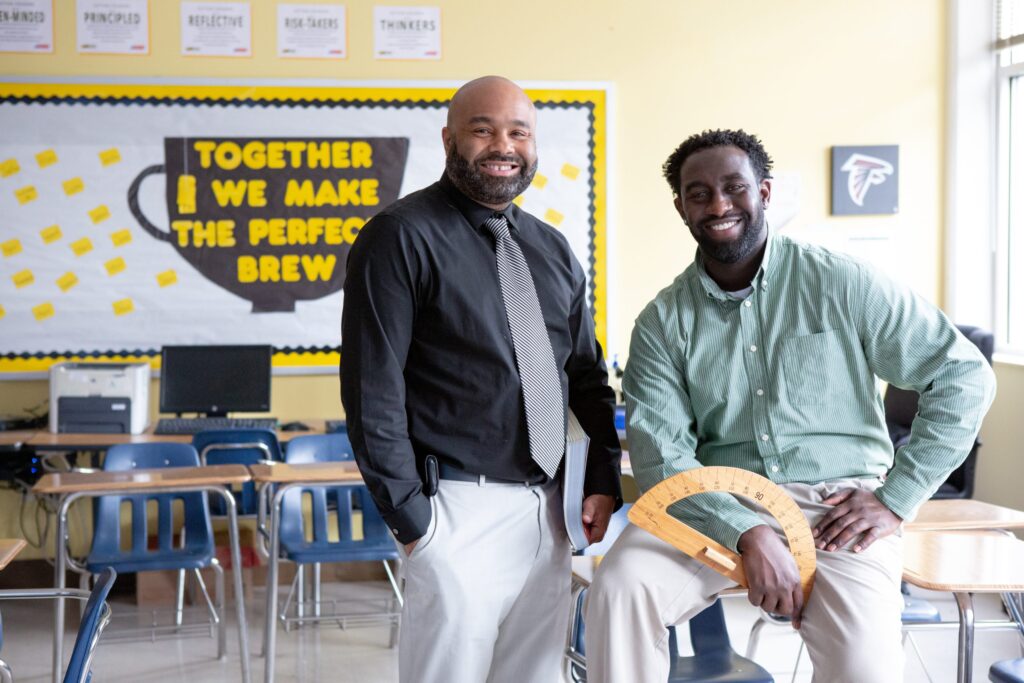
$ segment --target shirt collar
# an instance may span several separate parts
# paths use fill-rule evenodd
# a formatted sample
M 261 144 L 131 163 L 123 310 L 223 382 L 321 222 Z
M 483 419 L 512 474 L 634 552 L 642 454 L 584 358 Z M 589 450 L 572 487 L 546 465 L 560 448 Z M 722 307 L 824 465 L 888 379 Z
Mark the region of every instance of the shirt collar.
M 760 265 L 751 283 L 755 291 L 766 290 L 777 266 L 776 259 L 772 258 L 773 253 L 774 233 L 766 223 L 767 234 L 764 254 Z M 705 268 L 702 254 L 698 246 L 695 256 L 695 262 L 700 281 L 708 296 L 721 301 L 735 301 L 708 274 Z
M 445 172 L 440 179 L 439 184 L 448 197 L 473 228 L 479 231 L 484 230 L 483 225 L 485 221 L 495 214 L 503 215 L 507 220 L 511 230 L 518 231 L 518 207 L 511 203 L 504 209 L 500 211 L 484 206 L 471 199 L 458 189 Z

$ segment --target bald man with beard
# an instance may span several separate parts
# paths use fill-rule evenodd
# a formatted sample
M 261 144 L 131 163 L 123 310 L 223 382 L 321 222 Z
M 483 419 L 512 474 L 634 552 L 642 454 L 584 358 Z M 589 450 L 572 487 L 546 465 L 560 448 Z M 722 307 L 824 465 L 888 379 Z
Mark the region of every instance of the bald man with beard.
M 386 207 L 364 227 L 349 256 L 342 323 L 342 392 L 349 432 L 361 472 L 404 557 L 405 593 L 399 649 L 400 681 L 411 683 L 467 683 L 557 680 L 568 611 L 571 554 L 564 527 L 559 480 L 567 411 L 570 406 L 591 438 L 585 481 L 582 521 L 592 543 L 603 538 L 611 513 L 621 504 L 618 443 L 613 421 L 614 399 L 587 302 L 585 274 L 561 233 L 511 203 L 529 186 L 537 168 L 535 107 L 523 91 L 508 79 L 491 76 L 468 82 L 453 96 L 441 137 L 447 155 L 441 180 Z

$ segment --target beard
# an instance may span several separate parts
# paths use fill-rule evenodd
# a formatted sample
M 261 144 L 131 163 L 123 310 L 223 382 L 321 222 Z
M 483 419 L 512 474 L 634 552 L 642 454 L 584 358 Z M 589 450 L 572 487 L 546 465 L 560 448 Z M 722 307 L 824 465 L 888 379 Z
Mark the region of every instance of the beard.
M 740 236 L 734 241 L 727 243 L 716 242 L 708 236 L 702 224 L 697 231 L 697 240 L 702 254 L 720 263 L 729 264 L 738 262 L 749 256 L 759 248 L 760 235 L 765 223 L 764 208 L 757 205 L 753 216 L 744 212 L 742 219 L 744 223 L 744 229 Z M 712 218 L 704 222 L 717 219 Z
M 454 140 L 446 156 L 446 173 L 456 187 L 470 198 L 484 205 L 504 205 L 509 203 L 529 187 L 537 170 L 537 159 L 528 167 L 524 158 L 518 154 L 506 155 L 495 153 L 482 156 L 472 162 L 463 157 L 458 151 L 457 145 Z M 477 169 L 476 163 L 489 160 L 518 164 L 519 174 L 512 176 L 500 177 L 484 174 Z

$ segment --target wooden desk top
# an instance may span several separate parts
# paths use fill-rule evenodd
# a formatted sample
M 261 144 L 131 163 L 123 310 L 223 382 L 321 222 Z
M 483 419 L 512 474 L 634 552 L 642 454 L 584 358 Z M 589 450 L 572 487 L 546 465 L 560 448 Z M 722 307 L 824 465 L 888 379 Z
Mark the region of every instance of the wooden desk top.
M 33 488 L 33 492 L 39 494 L 62 494 L 112 489 L 122 490 L 126 492 L 144 492 L 148 490 L 167 487 L 187 487 L 207 485 L 238 484 L 252 481 L 248 471 L 244 465 L 217 465 L 215 466 L 162 468 L 112 472 L 70 472 L 45 474 Z
M 292 483 L 296 482 L 311 483 L 362 482 L 362 477 L 355 462 L 341 462 L 313 463 L 293 465 L 278 463 L 270 465 L 262 464 L 249 466 L 253 479 L 258 482 L 265 483 Z
M 23 539 L 0 539 L 0 570 L 6 567 L 28 543 Z
M 923 504 L 916 518 L 911 522 L 906 523 L 905 529 L 909 531 L 940 530 L 997 529 L 1011 529 L 1024 528 L 1024 512 L 976 500 L 962 499 L 964 500 L 929 500 Z
M 1006 534 L 994 531 L 911 531 L 904 534 L 904 580 L 916 586 L 932 590 L 959 592 L 1024 592 L 1024 542 Z
M 194 435 L 159 435 L 152 433 L 156 423 L 150 425 L 144 433 L 135 435 L 129 434 L 114 434 L 52 433 L 45 429 L 5 432 L 0 432 L 0 445 L 21 443 L 44 450 L 66 451 L 75 450 L 102 450 L 114 445 L 132 443 L 169 442 L 191 443 Z M 321 419 L 304 419 L 300 421 L 311 428 L 307 431 L 287 431 L 277 430 L 276 434 L 280 442 L 284 443 L 298 436 L 324 433 L 326 420 Z

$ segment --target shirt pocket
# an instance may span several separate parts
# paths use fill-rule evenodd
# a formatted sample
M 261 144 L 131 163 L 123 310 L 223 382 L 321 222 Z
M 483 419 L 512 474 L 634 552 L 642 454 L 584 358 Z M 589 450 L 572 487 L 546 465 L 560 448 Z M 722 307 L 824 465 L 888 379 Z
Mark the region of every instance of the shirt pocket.
M 782 354 L 783 376 L 789 401 L 796 405 L 820 405 L 828 403 L 836 397 L 838 388 L 834 383 L 837 369 L 843 368 L 843 349 L 837 334 L 833 329 L 829 331 L 786 339 L 783 343 Z

